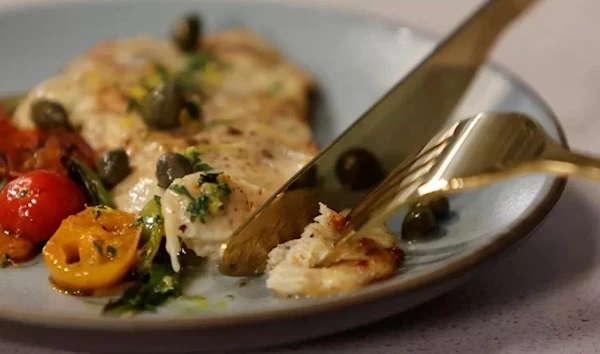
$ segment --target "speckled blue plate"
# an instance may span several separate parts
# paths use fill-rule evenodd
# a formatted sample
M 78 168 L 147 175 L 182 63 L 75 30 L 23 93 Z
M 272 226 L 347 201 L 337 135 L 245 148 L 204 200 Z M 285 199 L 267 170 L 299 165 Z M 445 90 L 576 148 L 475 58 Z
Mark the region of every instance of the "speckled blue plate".
M 198 278 L 187 288 L 187 294 L 198 296 L 169 304 L 158 313 L 126 319 L 99 317 L 100 306 L 85 300 L 58 294 L 47 285 L 48 274 L 40 260 L 25 268 L 0 270 L 0 336 L 29 343 L 82 351 L 156 352 L 218 350 L 277 344 L 320 336 L 368 323 L 413 307 L 459 284 L 482 265 L 516 244 L 532 232 L 554 205 L 563 190 L 564 181 L 544 176 L 530 176 L 515 179 L 486 189 L 453 198 L 452 205 L 456 215 L 443 231 L 444 237 L 407 248 L 407 265 L 393 278 L 347 295 L 311 300 L 286 300 L 273 298 L 265 289 L 263 279 L 244 280 L 222 276 L 208 264 L 208 276 Z M 146 32 L 164 37 L 173 18 L 191 9 L 202 12 L 209 30 L 245 25 L 265 36 L 293 60 L 315 75 L 324 95 L 315 120 L 316 137 L 322 146 L 327 144 L 425 56 L 435 46 L 436 40 L 416 31 L 378 19 L 318 9 L 212 1 L 133 1 L 61 5 L 30 8 L 0 14 L 0 93 L 27 90 L 43 79 L 56 73 L 69 59 L 102 39 Z M 559 126 L 548 106 L 512 74 L 494 65 L 489 65 L 481 72 L 456 117 L 466 117 L 481 111 L 496 110 L 521 111 L 535 118 L 553 137 L 565 141 Z

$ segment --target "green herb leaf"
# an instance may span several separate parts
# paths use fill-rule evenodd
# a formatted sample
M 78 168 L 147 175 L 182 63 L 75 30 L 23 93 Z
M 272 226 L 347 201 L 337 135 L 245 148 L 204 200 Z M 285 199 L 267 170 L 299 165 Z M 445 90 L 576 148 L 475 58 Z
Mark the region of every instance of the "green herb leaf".
M 196 199 L 192 199 L 190 203 L 185 210 L 190 214 L 190 220 L 193 222 L 199 219 L 202 223 L 206 223 L 206 218 L 209 214 L 209 209 L 211 200 L 208 196 L 203 195 Z
M 108 257 L 111 258 L 111 259 L 115 257 L 117 253 L 117 249 L 112 245 L 108 245 L 106 250 L 107 254 Z
M 161 305 L 169 299 L 180 296 L 182 292 L 181 273 L 175 273 L 169 264 L 154 263 L 148 271 L 141 275 L 138 281 L 131 287 L 126 290 L 120 298 L 110 301 L 103 309 L 104 313 L 112 312 L 123 313 L 135 313 L 143 311 L 155 311 L 157 307 Z
M 173 184 L 168 188 L 178 194 L 188 197 L 190 199 L 194 199 L 194 197 L 193 197 L 185 186 L 174 184 Z
M 183 155 L 191 162 L 193 171 L 196 172 L 208 171 L 214 169 L 208 164 L 204 163 L 200 157 L 200 154 L 195 147 L 190 147 L 185 150 L 185 151 Z
M 184 71 L 189 73 L 190 72 L 195 72 L 204 70 L 209 62 L 213 60 L 209 53 L 202 51 L 197 51 L 192 53 L 187 56 L 187 62 Z
M 186 209 L 192 222 L 199 220 L 204 224 L 211 213 L 216 213 L 216 210 L 222 210 L 224 206 L 223 199 L 232 192 L 226 183 L 218 182 L 218 176 L 222 173 L 206 173 L 199 177 L 198 184 L 203 187 L 204 193 L 197 198 L 193 196 L 185 186 L 173 184 L 168 188 L 171 190 L 180 195 L 186 196 L 190 201 Z
M 143 223 L 144 221 L 143 217 L 139 217 L 134 220 L 134 222 L 129 226 L 133 228 L 137 227 Z
M 162 63 L 155 62 L 154 65 L 154 67 L 156 71 L 161 77 L 164 80 L 169 77 L 169 73 L 167 67 L 161 64 Z
M 102 256 L 103 254 L 103 247 L 101 243 L 95 240 L 93 241 L 93 245 L 97 252 Z
M 141 107 L 141 105 L 137 100 L 133 98 L 129 98 L 127 102 L 126 112 L 129 113 L 136 111 L 140 111 Z
M 0 260 L 0 268 L 4 268 L 12 263 L 11 259 L 9 254 L 4 254 Z

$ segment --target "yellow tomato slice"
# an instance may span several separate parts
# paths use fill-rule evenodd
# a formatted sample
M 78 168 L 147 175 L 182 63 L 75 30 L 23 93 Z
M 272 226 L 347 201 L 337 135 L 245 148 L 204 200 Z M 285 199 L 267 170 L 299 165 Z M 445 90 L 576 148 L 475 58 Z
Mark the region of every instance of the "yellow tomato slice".
M 52 281 L 57 285 L 71 291 L 87 291 L 111 287 L 121 282 L 136 261 L 137 253 L 137 247 L 142 229 L 142 224 L 136 221 L 136 215 L 104 207 L 89 207 L 83 211 L 64 220 L 58 229 L 45 246 L 42 252 L 44 260 L 51 274 Z

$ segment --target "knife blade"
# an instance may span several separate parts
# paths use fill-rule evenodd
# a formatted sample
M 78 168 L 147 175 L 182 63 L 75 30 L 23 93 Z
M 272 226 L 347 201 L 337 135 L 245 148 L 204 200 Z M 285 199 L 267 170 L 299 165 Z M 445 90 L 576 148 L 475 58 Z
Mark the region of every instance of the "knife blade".
M 247 276 L 264 272 L 269 251 L 281 243 L 300 237 L 303 230 L 318 214 L 318 203 L 322 202 L 334 210 L 351 209 L 395 168 L 410 161 L 431 138 L 446 125 L 478 71 L 486 59 L 497 38 L 510 23 L 538 0 L 489 0 L 438 45 L 428 56 L 325 149 L 295 175 L 257 210 L 249 219 L 236 230 L 227 242 L 222 245 L 219 269 L 222 274 L 233 276 Z

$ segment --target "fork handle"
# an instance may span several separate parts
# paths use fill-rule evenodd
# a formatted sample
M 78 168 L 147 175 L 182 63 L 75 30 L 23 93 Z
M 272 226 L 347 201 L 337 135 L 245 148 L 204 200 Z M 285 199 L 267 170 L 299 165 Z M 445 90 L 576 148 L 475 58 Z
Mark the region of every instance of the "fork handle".
M 547 172 L 551 172 L 557 175 L 566 176 L 575 176 L 592 180 L 600 181 L 600 157 L 577 152 L 570 151 L 562 147 L 556 149 L 548 154 L 547 158 L 543 161 L 543 170 Z

